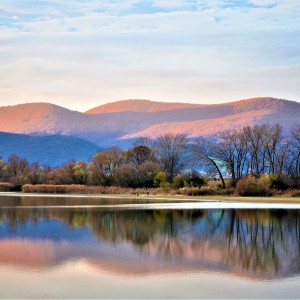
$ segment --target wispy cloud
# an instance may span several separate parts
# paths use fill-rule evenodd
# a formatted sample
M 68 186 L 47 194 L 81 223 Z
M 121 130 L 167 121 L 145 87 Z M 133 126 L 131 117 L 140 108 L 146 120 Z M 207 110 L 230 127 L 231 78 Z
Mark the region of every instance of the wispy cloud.
M 84 109 L 102 102 L 124 98 L 146 98 L 155 100 L 213 102 L 263 95 L 268 95 L 300 100 L 299 76 L 300 56 L 300 6 L 298 0 L 176 0 L 172 1 L 158 0 L 139 1 L 87 0 L 76 1 L 48 0 L 35 1 L 1 0 L 0 8 L 0 104 L 17 103 L 23 101 L 49 101 L 75 108 Z

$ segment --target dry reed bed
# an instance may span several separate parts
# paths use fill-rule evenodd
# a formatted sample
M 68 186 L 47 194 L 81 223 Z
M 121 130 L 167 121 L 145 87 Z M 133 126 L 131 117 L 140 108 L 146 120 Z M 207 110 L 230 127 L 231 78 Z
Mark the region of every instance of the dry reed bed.
M 221 190 L 217 190 L 209 188 L 183 188 L 179 189 L 171 188 L 153 188 L 149 189 L 141 188 L 124 188 L 112 186 L 110 187 L 96 186 L 74 185 L 48 185 L 44 184 L 40 185 L 33 185 L 27 184 L 22 187 L 22 191 L 25 193 L 34 193 L 61 194 L 132 194 L 163 195 L 175 195 L 196 196 L 219 195 L 229 195 L 233 193 L 233 190 L 229 189 Z
M 172 188 L 153 188 L 149 189 L 143 188 L 125 188 L 112 186 L 108 187 L 98 186 L 74 185 L 46 185 L 48 184 L 36 185 L 27 184 L 22 187 L 22 191 L 25 193 L 58 194 L 94 194 L 92 195 L 101 194 L 116 194 L 139 195 L 173 195 L 196 196 L 229 196 L 231 195 L 242 196 L 242 195 L 238 193 L 238 189 L 229 188 L 225 189 L 214 189 L 210 187 L 198 188 L 182 188 L 178 189 Z M 286 191 L 272 190 L 268 189 L 267 193 L 263 192 L 259 193 L 248 193 L 244 193 L 243 196 L 274 196 L 300 197 L 300 190 L 291 189 Z M 0 183 L 0 191 L 5 192 L 12 191 L 15 185 Z
M 0 192 L 7 192 L 20 191 L 20 186 L 15 185 L 15 184 L 3 182 L 0 182 Z
M 94 186 L 76 185 L 34 185 L 27 184 L 22 187 L 22 191 L 25 193 L 38 193 L 61 194 L 125 194 L 134 194 L 137 192 L 133 189 L 114 187 L 112 186 L 110 187 Z

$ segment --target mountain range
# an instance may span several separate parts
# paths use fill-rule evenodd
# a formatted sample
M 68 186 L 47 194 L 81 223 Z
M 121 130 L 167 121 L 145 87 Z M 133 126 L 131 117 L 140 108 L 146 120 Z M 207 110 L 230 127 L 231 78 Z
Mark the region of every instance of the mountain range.
M 158 102 L 146 100 L 124 100 L 106 104 L 93 108 L 83 113 L 71 110 L 49 103 L 32 103 L 0 107 L 0 132 L 39 136 L 59 135 L 63 139 L 68 136 L 93 143 L 93 147 L 99 147 L 103 148 L 115 145 L 122 147 L 129 147 L 135 139 L 142 136 L 148 136 L 154 138 L 161 134 L 169 132 L 178 133 L 184 133 L 191 137 L 212 135 L 225 130 L 236 129 L 249 125 L 267 123 L 271 124 L 278 123 L 282 124 L 286 130 L 300 122 L 300 103 L 292 101 L 267 97 L 261 97 L 220 104 L 207 105 L 199 104 Z
M 54 135 L 44 136 L 32 136 L 17 134 L 6 133 L 0 132 L 0 157 L 6 161 L 11 153 L 17 154 L 20 158 L 25 158 L 30 162 L 28 163 L 38 162 L 42 165 L 60 166 L 68 161 L 69 159 L 82 160 L 88 161 L 92 155 L 93 155 L 100 149 L 97 145 L 82 139 L 69 136 Z

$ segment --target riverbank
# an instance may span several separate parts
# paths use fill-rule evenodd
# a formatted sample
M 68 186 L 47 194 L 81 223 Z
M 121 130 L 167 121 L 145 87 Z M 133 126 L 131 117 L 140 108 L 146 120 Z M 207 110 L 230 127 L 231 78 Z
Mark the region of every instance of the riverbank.
M 136 200 L 137 204 L 139 201 L 137 200 L 146 200 L 155 202 L 159 201 L 174 202 L 209 202 L 240 203 L 261 203 L 296 204 L 300 204 L 300 197 L 277 196 L 269 197 L 252 197 L 230 196 L 220 196 L 216 195 L 212 196 L 195 196 L 173 195 L 158 195 L 136 194 L 135 195 L 129 194 L 103 194 L 99 195 L 93 194 L 57 194 L 35 193 L 9 192 L 0 192 L 0 196 L 17 197 L 34 197 L 57 198 L 82 198 L 105 199 L 116 199 L 117 201 L 123 199 L 129 199 Z

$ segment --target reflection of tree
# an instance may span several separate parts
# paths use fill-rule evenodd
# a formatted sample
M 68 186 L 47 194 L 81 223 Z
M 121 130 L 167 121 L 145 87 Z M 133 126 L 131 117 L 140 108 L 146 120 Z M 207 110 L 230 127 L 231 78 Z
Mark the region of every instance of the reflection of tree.
M 97 239 L 106 240 L 113 243 L 128 242 L 136 246 L 141 250 L 169 257 L 183 257 L 191 254 L 194 260 L 199 257 L 208 257 L 212 249 L 220 255 L 222 262 L 237 270 L 246 270 L 251 273 L 262 276 L 280 276 L 292 268 L 294 272 L 299 273 L 300 267 L 298 258 L 300 253 L 300 216 L 299 211 L 269 210 L 126 210 L 108 210 L 71 208 L 58 209 L 52 208 L 36 209 L 7 209 L 0 209 L 0 223 L 7 222 L 9 230 L 14 231 L 30 222 L 35 223 L 40 220 L 55 219 L 62 222 L 71 228 L 79 228 L 88 227 Z
M 235 267 L 239 266 L 243 269 L 249 269 L 255 272 L 267 272 L 278 273 L 280 266 L 279 250 L 278 252 L 276 248 L 285 248 L 284 246 L 286 242 L 282 230 L 283 230 L 282 226 L 281 219 L 276 219 L 271 218 L 263 219 L 263 222 L 260 221 L 260 216 L 261 212 L 256 212 L 256 218 L 253 218 L 253 212 L 238 212 L 232 211 L 230 217 L 230 225 L 228 235 L 228 243 L 229 259 Z M 252 218 L 251 223 L 247 222 L 249 216 Z M 242 222 L 244 218 L 246 222 Z M 262 217 L 269 217 L 267 215 Z
M 148 242 L 155 233 L 155 227 L 151 226 L 151 216 L 149 211 L 107 211 L 105 212 L 99 212 L 96 214 L 92 213 L 88 221 L 89 226 L 97 237 L 114 242 L 125 240 L 137 245 L 142 245 Z
M 210 220 L 201 232 L 201 236 L 205 236 L 205 238 L 213 243 L 221 244 L 227 250 L 223 252 L 223 259 L 237 270 L 249 270 L 254 273 L 263 276 L 280 276 L 283 269 L 292 267 L 299 272 L 299 265 L 296 267 L 291 261 L 299 256 L 299 243 L 300 239 L 299 234 L 299 211 L 269 210 L 229 210 L 224 212 L 224 215 L 220 214 L 219 221 L 213 221 L 210 215 Z

